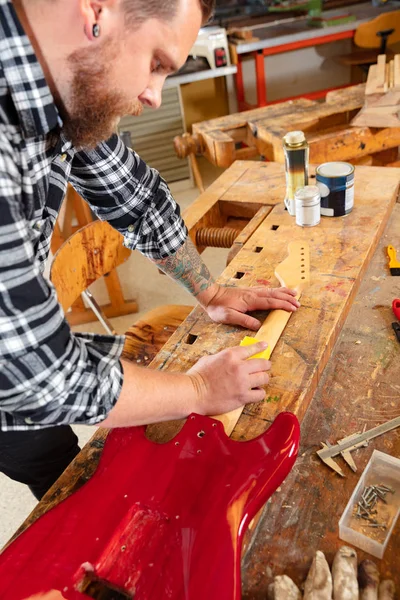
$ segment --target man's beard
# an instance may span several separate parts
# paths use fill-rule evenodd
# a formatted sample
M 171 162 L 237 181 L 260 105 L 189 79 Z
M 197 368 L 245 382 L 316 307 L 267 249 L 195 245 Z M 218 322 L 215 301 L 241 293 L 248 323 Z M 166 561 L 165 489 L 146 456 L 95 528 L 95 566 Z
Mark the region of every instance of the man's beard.
M 60 107 L 63 120 L 63 131 L 66 136 L 76 147 L 85 148 L 93 148 L 99 143 L 109 138 L 116 130 L 120 118 L 125 115 L 140 115 L 143 109 L 141 102 L 136 99 L 128 100 L 112 89 L 112 66 L 117 58 L 118 52 L 117 45 L 105 40 L 95 48 L 77 50 L 70 55 L 68 60 L 73 76 L 67 109 Z

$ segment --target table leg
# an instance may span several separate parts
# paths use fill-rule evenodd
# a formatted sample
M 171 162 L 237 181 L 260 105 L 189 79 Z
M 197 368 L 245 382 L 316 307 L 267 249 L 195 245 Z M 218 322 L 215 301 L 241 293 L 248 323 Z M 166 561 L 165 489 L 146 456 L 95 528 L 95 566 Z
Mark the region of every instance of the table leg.
M 238 55 L 237 60 L 236 84 L 236 90 L 238 107 L 239 111 L 243 110 L 243 106 L 245 102 L 245 97 L 243 77 L 242 63 L 242 59 L 240 55 Z
M 267 94 L 266 85 L 265 70 L 264 55 L 263 50 L 259 50 L 254 53 L 256 73 L 257 99 L 257 107 L 262 107 L 267 105 Z

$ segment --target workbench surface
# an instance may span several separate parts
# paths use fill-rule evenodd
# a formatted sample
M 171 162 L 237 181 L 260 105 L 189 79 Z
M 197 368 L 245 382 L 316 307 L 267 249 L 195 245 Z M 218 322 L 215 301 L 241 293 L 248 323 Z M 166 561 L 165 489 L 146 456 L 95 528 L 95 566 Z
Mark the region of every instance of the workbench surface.
M 246 407 L 232 435 L 237 440 L 250 439 L 263 432 L 278 413 L 286 409 L 294 412 L 302 423 L 302 445 L 296 465 L 282 486 L 265 507 L 257 524 L 249 533 L 243 556 L 243 598 L 264 599 L 271 576 L 286 573 L 299 584 L 304 578 L 316 549 L 324 550 L 330 563 L 337 548 L 343 544 L 338 537 L 338 521 L 374 447 L 400 458 L 400 436 L 398 429 L 372 441 L 369 447 L 358 450 L 353 456 L 360 471 L 353 473 L 346 467 L 346 478 L 342 479 L 319 460 L 315 453 L 322 441 L 334 442 L 339 438 L 379 424 L 399 414 L 400 348 L 390 325 L 394 318 L 390 309 L 392 299 L 400 294 L 400 278 L 390 277 L 384 249 L 387 244 L 400 245 L 400 206 L 396 205 L 400 170 L 375 167 L 356 167 L 355 208 L 347 217 L 335 219 L 323 218 L 319 227 L 299 228 L 283 208 L 284 172 L 281 164 L 237 161 L 187 211 L 185 216 L 191 237 L 195 238 L 196 223 L 206 222 L 211 210 L 228 213 L 229 207 L 242 217 L 245 212 L 256 217 L 257 223 L 236 247 L 237 253 L 220 278 L 221 283 L 232 285 L 276 285 L 273 268 L 286 257 L 288 242 L 294 239 L 308 241 L 311 252 L 311 283 L 302 296 L 302 308 L 292 316 L 272 356 L 272 376 L 265 402 Z M 206 352 L 213 353 L 228 346 L 237 345 L 244 336 L 243 329 L 211 323 L 201 309 L 196 308 L 159 353 L 151 367 L 183 372 Z M 107 433 L 100 429 L 24 523 L 22 529 L 85 482 L 95 469 Z M 382 574 L 390 575 L 400 587 L 400 575 L 397 562 L 400 555 L 400 526 L 398 522 L 382 561 L 378 561 Z M 159 442 L 170 438 L 182 423 L 166 423 L 148 428 L 148 435 Z

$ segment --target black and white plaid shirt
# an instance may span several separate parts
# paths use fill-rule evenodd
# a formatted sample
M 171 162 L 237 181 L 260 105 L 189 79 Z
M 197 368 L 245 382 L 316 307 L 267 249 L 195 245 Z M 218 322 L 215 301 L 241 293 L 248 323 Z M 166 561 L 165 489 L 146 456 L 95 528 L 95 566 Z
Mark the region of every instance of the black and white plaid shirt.
M 106 220 L 124 235 L 125 245 L 155 259 L 173 254 L 185 242 L 187 231 L 167 186 L 156 171 L 150 168 L 115 136 L 92 151 L 76 151 L 62 135 L 61 122 L 41 68 L 32 47 L 19 22 L 10 0 L 0 0 L 0 422 L 2 430 L 25 430 L 58 424 L 77 423 L 94 424 L 103 420 L 115 403 L 121 390 L 123 375 L 119 359 L 123 345 L 123 337 L 72 334 L 57 300 L 54 288 L 43 277 L 44 262 L 48 256 L 53 229 L 69 181 L 89 204 L 94 213 L 102 220 Z

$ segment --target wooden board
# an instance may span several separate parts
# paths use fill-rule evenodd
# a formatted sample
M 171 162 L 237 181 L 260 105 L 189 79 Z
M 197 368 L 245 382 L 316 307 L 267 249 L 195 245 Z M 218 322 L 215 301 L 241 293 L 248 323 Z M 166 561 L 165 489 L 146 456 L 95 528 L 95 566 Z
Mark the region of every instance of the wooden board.
M 393 60 L 386 61 L 387 55 L 378 55 L 377 65 L 372 65 L 369 69 L 365 92 L 365 98 L 364 105 L 360 112 L 356 115 L 351 124 L 356 127 L 385 128 L 400 128 L 399 112 L 400 106 L 400 90 L 397 88 L 399 75 L 398 71 L 400 55 L 395 55 Z
M 400 128 L 390 128 L 374 129 L 366 127 L 350 127 L 351 120 L 364 104 L 365 83 L 328 93 L 325 103 L 302 99 L 283 102 L 252 110 L 234 114 L 193 125 L 193 136 L 176 140 L 175 147 L 179 156 L 186 156 L 192 151 L 203 153 L 209 161 L 218 166 L 228 167 L 236 160 L 242 158 L 241 153 L 254 151 L 254 155 L 261 155 L 269 160 L 283 162 L 282 138 L 289 130 L 300 129 L 304 131 L 310 146 L 310 161 L 317 164 L 330 160 L 360 161 L 365 157 L 377 154 L 388 149 L 393 149 L 392 156 L 377 157 L 373 164 L 381 165 L 397 160 L 397 148 L 400 143 Z M 238 141 L 243 143 L 247 146 L 243 148 L 238 147 Z
M 355 208 L 347 217 L 335 219 L 323 218 L 319 227 L 299 228 L 278 201 L 284 186 L 283 165 L 239 162 L 223 175 L 223 181 L 214 185 L 213 197 L 206 197 L 209 205 L 231 201 L 235 204 L 262 201 L 271 203 L 271 211 L 261 222 L 221 276 L 220 282 L 231 285 L 275 285 L 274 267 L 286 257 L 288 240 L 309 241 L 311 257 L 311 283 L 302 295 L 302 307 L 291 319 L 272 356 L 272 377 L 266 401 L 246 408 L 233 433 L 234 438 L 240 440 L 250 439 L 263 432 L 274 417 L 283 410 L 290 410 L 303 420 L 366 269 L 396 201 L 400 170 L 365 167 L 356 167 Z M 211 323 L 200 308 L 196 308 L 171 338 L 152 363 L 152 368 L 184 371 L 205 354 L 239 344 L 244 334 L 243 329 Z M 88 478 L 95 467 L 106 433 L 101 429 L 24 523 L 23 528 L 79 486 Z M 266 543 L 261 529 L 255 538 L 249 540 L 248 552 L 256 551 L 254 562 L 249 553 L 245 558 L 245 587 L 251 597 L 265 597 L 266 568 L 270 555 L 278 560 L 283 551 L 275 532 Z M 338 543 L 335 531 L 327 516 L 320 524 L 318 514 L 324 508 L 318 505 L 318 495 L 313 497 L 306 469 L 304 484 L 316 505 L 310 521 L 309 508 L 302 522 L 303 529 L 325 531 Z M 313 468 L 322 481 L 327 476 L 329 494 L 336 494 L 333 503 L 346 505 L 341 486 L 334 486 L 325 465 L 317 463 Z M 149 436 L 159 441 L 167 440 L 181 427 L 181 423 L 174 422 L 148 428 Z M 309 496 L 302 497 L 291 499 L 300 510 Z M 312 402 L 310 414 L 320 414 L 319 404 Z M 328 405 L 323 412 L 324 420 L 336 408 Z M 188 211 L 187 220 L 194 226 L 194 218 Z M 264 589 L 264 595 L 254 596 L 258 589 Z M 303 433 L 303 444 L 309 444 Z M 270 518 L 263 522 L 271 525 Z

